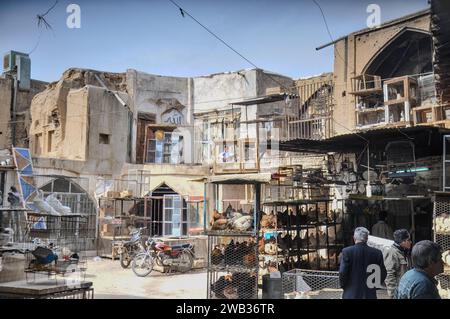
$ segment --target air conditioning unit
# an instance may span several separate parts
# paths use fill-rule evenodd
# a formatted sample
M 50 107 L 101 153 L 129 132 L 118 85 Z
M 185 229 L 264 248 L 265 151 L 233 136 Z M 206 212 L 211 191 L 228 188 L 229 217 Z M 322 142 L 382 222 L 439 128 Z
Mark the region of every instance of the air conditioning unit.
M 19 80 L 19 89 L 26 90 L 30 90 L 31 80 L 31 61 L 28 54 L 15 51 L 10 51 L 4 55 L 3 62 L 3 69 L 5 73 L 9 72 L 16 71 L 18 82 Z

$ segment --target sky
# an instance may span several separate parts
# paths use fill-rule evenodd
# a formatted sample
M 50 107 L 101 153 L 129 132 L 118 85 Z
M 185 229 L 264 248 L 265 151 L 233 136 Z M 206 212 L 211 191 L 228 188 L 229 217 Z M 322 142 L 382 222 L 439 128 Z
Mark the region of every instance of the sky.
M 44 25 L 38 26 L 36 15 L 45 13 L 56 0 L 0 0 L 0 51 L 2 55 L 10 50 L 30 53 L 32 78 L 44 81 L 57 81 L 66 69 L 73 67 L 86 68 L 114 72 L 122 72 L 133 69 L 153 74 L 188 77 L 252 68 L 250 64 L 216 39 L 188 16 L 183 17 L 178 8 L 168 0 L 60 0 L 45 18 L 52 28 L 47 30 Z M 201 23 L 206 26 L 259 68 L 296 78 L 315 75 L 333 70 L 333 50 L 331 46 L 316 52 L 316 47 L 353 32 L 367 27 L 367 6 L 372 3 L 379 4 L 381 11 L 381 23 L 427 8 L 428 0 L 317 0 L 325 15 L 332 37 L 328 33 L 320 11 L 312 0 L 174 0 Z M 68 28 L 66 22 L 70 14 L 65 11 L 72 2 L 80 6 L 81 28 Z

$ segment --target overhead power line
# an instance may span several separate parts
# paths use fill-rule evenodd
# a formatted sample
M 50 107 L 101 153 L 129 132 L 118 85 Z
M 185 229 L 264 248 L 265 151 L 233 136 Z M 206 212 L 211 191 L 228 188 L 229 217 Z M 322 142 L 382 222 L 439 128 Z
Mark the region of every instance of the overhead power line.
M 233 47 L 207 27 L 198 20 L 187 11 L 179 5 L 174 1 L 173 0 L 169 0 L 171 3 L 179 9 L 181 14 L 183 18 L 187 15 L 189 17 L 209 33 L 227 47 L 256 69 L 261 69 L 254 63 L 249 59 L 235 49 Z M 282 88 L 287 89 L 288 89 L 285 85 L 281 83 L 276 79 L 269 74 L 265 73 L 266 77 L 267 76 L 282 87 Z

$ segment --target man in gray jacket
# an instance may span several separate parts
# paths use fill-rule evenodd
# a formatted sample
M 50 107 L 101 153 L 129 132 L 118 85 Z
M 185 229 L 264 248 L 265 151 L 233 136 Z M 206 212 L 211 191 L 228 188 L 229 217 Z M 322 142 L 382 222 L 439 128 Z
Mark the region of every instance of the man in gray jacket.
M 405 272 L 411 269 L 411 260 L 410 255 L 412 243 L 409 232 L 405 229 L 400 229 L 393 232 L 394 243 L 385 254 L 384 259 L 384 263 L 386 268 L 387 274 L 385 281 L 386 286 L 389 297 L 393 298 L 398 287 L 401 278 Z

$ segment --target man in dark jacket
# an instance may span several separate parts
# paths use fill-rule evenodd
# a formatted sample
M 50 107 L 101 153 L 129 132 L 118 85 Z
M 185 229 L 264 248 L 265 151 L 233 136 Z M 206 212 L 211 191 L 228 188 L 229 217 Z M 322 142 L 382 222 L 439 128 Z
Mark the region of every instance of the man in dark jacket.
M 367 244 L 369 232 L 366 228 L 362 227 L 355 228 L 354 236 L 355 246 L 347 247 L 342 250 L 340 263 L 339 276 L 340 284 L 343 289 L 343 299 L 376 299 L 376 289 L 380 288 L 386 277 L 386 269 L 384 265 L 382 252 L 375 248 L 369 247 Z

